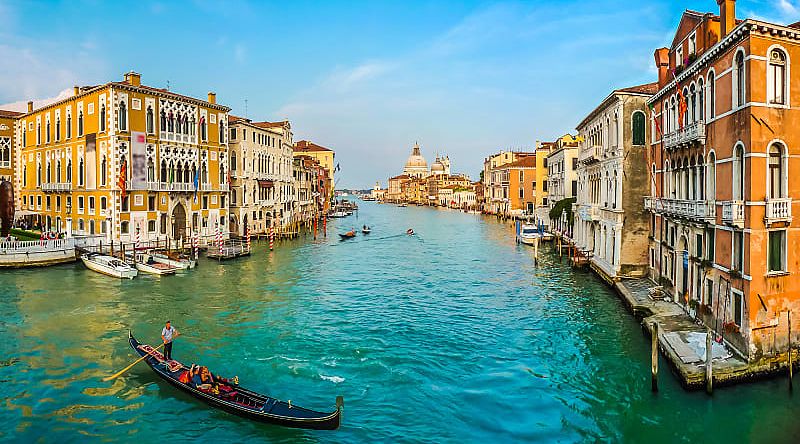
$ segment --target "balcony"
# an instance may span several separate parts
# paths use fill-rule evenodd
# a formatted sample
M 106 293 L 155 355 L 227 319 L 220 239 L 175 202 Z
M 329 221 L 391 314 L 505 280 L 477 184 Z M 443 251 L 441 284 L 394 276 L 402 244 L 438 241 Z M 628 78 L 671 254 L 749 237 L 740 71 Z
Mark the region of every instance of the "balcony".
M 792 198 L 779 198 L 777 199 L 767 199 L 766 202 L 765 223 L 768 225 L 777 222 L 791 222 L 792 218 Z
M 602 152 L 602 147 L 599 145 L 595 145 L 582 150 L 579 152 L 578 161 L 583 164 L 590 164 L 601 160 Z
M 706 137 L 706 126 L 704 120 L 699 120 L 683 127 L 673 132 L 669 133 L 664 136 L 664 145 L 666 149 L 675 149 L 689 146 L 694 143 L 697 142 L 704 145 Z
M 715 210 L 716 208 L 715 201 L 674 199 L 662 199 L 650 197 L 645 197 L 645 209 L 657 213 L 692 219 L 707 221 L 713 221 L 716 215 Z
M 744 223 L 744 202 L 740 200 L 728 201 L 723 202 L 723 208 L 722 219 L 723 223 L 727 223 L 739 227 L 743 227 Z
M 67 182 L 45 182 L 41 184 L 41 190 L 45 192 L 67 192 L 71 191 L 71 187 L 72 187 L 71 183 Z
M 194 183 L 166 182 L 147 182 L 147 189 L 151 191 L 162 191 L 187 192 L 195 192 Z
M 578 215 L 581 220 L 586 221 L 600 221 L 600 209 L 598 204 L 580 204 L 577 209 Z

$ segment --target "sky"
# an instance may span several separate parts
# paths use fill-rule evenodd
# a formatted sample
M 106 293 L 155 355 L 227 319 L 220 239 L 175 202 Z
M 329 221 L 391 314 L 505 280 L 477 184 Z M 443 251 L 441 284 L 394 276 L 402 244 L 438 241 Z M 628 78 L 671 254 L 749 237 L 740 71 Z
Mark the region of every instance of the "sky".
M 233 114 L 260 120 L 290 120 L 296 140 L 307 139 L 334 150 L 342 171 L 337 172 L 337 188 L 368 188 L 400 172 L 416 141 L 430 164 L 438 152 L 450 156 L 453 172 L 467 173 L 476 181 L 485 156 L 501 150 L 532 150 L 537 140 L 552 140 L 570 131 L 614 89 L 656 81 L 653 50 L 670 44 L 683 9 L 718 12 L 716 0 L 542 0 L 526 2 L 440 1 L 206 1 L 89 1 L 31 2 L 24 0 L 0 0 L 0 101 L 1 107 L 23 106 L 29 100 L 55 97 L 77 86 L 120 80 L 129 69 L 141 73 L 144 84 L 202 98 L 215 90 L 218 102 L 230 106 Z M 785 24 L 800 20 L 800 0 L 738 0 L 737 18 L 750 17 Z

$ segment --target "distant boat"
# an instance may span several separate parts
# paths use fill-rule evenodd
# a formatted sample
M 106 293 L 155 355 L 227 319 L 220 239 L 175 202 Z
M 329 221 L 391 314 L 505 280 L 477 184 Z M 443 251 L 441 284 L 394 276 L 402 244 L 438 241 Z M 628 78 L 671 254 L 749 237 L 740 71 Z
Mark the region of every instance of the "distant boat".
M 362 234 L 367 234 L 371 233 L 371 229 L 369 227 L 365 227 L 363 228 L 362 229 Z
M 520 242 L 527 245 L 533 245 L 537 241 L 547 241 L 552 240 L 553 237 L 551 233 L 541 230 L 535 225 L 526 223 L 521 225 L 520 230 L 518 237 Z
M 401 203 L 397 206 L 400 207 L 406 207 L 409 205 L 406 203 Z
M 150 254 L 137 254 L 135 266 L 138 271 L 158 275 L 166 275 L 175 274 L 178 269 L 177 267 L 156 261 Z
M 338 211 L 338 210 L 333 212 L 328 215 L 329 218 L 343 218 L 348 216 L 348 213 L 345 211 Z
M 355 231 L 353 230 L 351 230 L 347 232 L 342 234 L 341 232 L 339 235 L 342 240 L 354 238 L 356 235 Z
M 88 268 L 99 273 L 118 278 L 122 278 L 133 279 L 138 273 L 136 269 L 118 258 L 98 253 L 87 253 L 80 256 L 84 264 Z

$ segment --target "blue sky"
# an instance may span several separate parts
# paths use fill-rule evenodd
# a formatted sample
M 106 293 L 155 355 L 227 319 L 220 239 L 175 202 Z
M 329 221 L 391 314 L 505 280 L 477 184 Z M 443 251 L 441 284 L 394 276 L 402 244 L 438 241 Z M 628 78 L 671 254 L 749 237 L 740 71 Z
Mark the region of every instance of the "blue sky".
M 669 44 L 683 9 L 717 12 L 715 0 L 566 1 L 492 2 L 285 1 L 281 2 L 208 1 L 178 2 L 118 2 L 86 1 L 38 2 L 0 0 L 0 104 L 54 96 L 76 84 L 86 85 L 119 79 L 131 68 L 143 74 L 143 83 L 201 97 L 211 90 L 238 115 L 244 115 L 259 120 L 291 119 L 296 139 L 307 138 L 335 150 L 341 169 L 338 187 L 366 187 L 399 173 L 416 140 L 430 163 L 437 151 L 449 154 L 455 172 L 466 172 L 476 179 L 485 155 L 503 149 L 531 149 L 537 140 L 549 140 L 573 129 L 612 89 L 655 81 L 652 55 L 655 48 Z M 800 0 L 738 0 L 736 15 L 786 23 L 800 20 Z

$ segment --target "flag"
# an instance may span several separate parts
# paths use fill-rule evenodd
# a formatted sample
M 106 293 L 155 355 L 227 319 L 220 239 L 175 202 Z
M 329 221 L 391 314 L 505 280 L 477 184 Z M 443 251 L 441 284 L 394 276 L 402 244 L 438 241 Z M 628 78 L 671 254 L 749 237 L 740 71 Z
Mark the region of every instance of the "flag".
M 679 103 L 679 125 L 682 129 L 683 125 L 683 118 L 687 110 L 687 104 L 685 96 L 683 94 L 682 90 L 678 87 Z
M 198 198 L 197 194 L 199 187 L 199 170 L 195 170 L 194 183 L 194 203 L 198 203 Z
M 126 196 L 126 179 L 127 175 L 126 170 L 126 162 L 123 157 L 120 168 L 120 172 L 118 180 L 118 186 L 121 191 L 121 200 L 124 201 Z
M 655 110 L 654 106 L 651 102 L 648 106 L 650 110 L 653 119 L 655 123 L 656 128 L 660 136 L 664 136 L 661 128 L 659 119 L 655 117 Z

